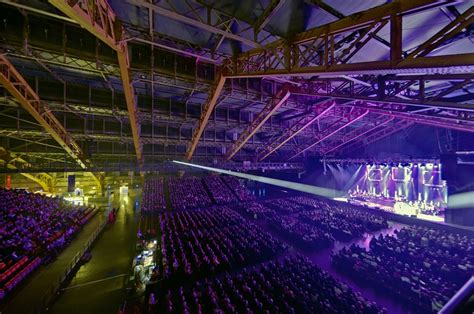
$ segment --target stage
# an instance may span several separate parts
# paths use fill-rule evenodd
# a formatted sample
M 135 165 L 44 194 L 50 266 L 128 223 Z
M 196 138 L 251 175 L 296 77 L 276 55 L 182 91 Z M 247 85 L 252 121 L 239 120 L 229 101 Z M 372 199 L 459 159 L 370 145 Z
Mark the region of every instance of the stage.
M 410 202 L 400 199 L 388 198 L 380 196 L 373 196 L 369 195 L 365 196 L 352 196 L 350 195 L 346 197 L 335 198 L 333 200 L 345 202 L 370 208 L 372 209 L 381 210 L 402 216 L 406 216 L 427 221 L 438 222 L 444 223 L 445 219 L 444 216 L 444 208 L 439 208 L 431 204 L 420 202 Z

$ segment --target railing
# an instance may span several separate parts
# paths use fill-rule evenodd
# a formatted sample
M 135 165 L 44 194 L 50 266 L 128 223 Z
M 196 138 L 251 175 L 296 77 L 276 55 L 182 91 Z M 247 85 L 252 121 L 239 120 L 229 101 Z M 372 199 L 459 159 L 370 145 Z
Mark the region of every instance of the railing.
M 42 313 L 48 311 L 49 307 L 54 301 L 59 293 L 64 283 L 69 277 L 86 251 L 90 248 L 97 238 L 101 233 L 107 224 L 107 219 L 101 217 L 102 220 L 99 225 L 92 235 L 91 235 L 86 243 L 81 250 L 76 253 L 69 264 L 61 275 L 56 283 L 52 285 L 50 290 L 48 290 L 41 300 L 41 304 L 36 305 L 32 313 Z
M 471 277 L 461 288 L 443 307 L 438 313 L 442 314 L 461 313 L 462 309 L 459 307 L 462 307 L 464 302 L 466 302 L 474 293 L 474 276 Z

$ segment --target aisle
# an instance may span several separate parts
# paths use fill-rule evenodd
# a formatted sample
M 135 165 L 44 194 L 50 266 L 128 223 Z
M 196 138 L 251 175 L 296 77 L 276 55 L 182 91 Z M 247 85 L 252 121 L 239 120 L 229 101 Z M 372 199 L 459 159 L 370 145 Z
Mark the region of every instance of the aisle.
M 139 210 L 133 210 L 141 196 L 133 193 L 132 189 L 129 197 L 120 199 L 116 197 L 114 201 L 114 206 L 120 206 L 115 223 L 106 227 L 103 233 L 91 250 L 92 258 L 88 263 L 82 266 L 63 293 L 49 311 L 55 313 L 117 313 L 124 297 L 124 287 L 130 268 L 135 246 L 139 214 Z
M 55 260 L 48 264 L 40 267 L 30 278 L 26 279 L 25 283 L 20 285 L 18 290 L 1 308 L 0 313 L 29 313 L 37 309 L 41 308 L 45 297 L 51 293 L 52 287 L 57 285 L 59 278 L 63 275 L 65 270 L 71 262 L 76 254 L 81 251 L 91 236 L 98 227 L 103 218 L 100 212 L 89 221 L 74 239 L 67 248 L 60 253 Z

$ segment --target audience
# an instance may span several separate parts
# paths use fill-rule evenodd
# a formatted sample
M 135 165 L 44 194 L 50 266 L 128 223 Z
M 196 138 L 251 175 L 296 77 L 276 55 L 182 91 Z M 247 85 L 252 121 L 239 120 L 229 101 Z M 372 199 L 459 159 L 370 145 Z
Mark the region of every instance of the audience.
M 199 178 L 191 177 L 187 177 L 183 178 L 172 178 L 168 179 L 168 183 L 169 195 L 172 207 L 176 210 L 181 210 L 202 207 L 210 206 L 212 202 L 209 196 L 204 187 L 202 182 Z
M 372 240 L 368 251 L 355 245 L 340 251 L 333 256 L 333 263 L 342 271 L 366 283 L 373 285 L 383 285 L 387 293 L 397 298 L 401 302 L 409 304 L 416 310 L 423 312 L 438 311 L 474 273 L 474 238 L 420 226 L 404 227 L 393 236 L 381 236 Z
M 188 277 L 196 279 L 223 271 L 231 270 L 231 267 L 239 267 L 255 263 L 272 257 L 286 249 L 285 245 L 253 224 L 247 222 L 238 214 L 226 207 L 217 207 L 210 209 L 179 213 L 162 213 L 160 219 L 162 265 L 163 277 L 167 283 L 179 282 Z
M 234 192 L 237 197 L 239 201 L 244 202 L 252 201 L 255 200 L 255 196 L 251 194 L 251 192 L 245 187 L 241 184 L 237 178 L 230 176 L 221 176 L 221 178 L 227 185 L 230 189 L 230 190 Z
M 247 217 L 254 219 L 258 219 L 267 217 L 271 217 L 276 215 L 276 212 L 272 209 L 266 206 L 261 203 L 253 202 L 249 202 L 247 203 L 241 204 L 240 209 Z
M 66 205 L 57 198 L 49 197 L 20 190 L 8 190 L 0 188 L 0 286 L 0 296 L 2 297 L 16 286 L 31 272 L 42 263 L 57 255 L 70 241 L 75 233 L 96 213 L 95 208 L 91 207 Z
M 234 274 L 226 273 L 225 275 L 197 282 L 188 286 L 179 286 L 160 294 L 160 298 L 156 304 L 158 312 L 177 313 L 365 313 L 384 313 L 382 309 L 364 299 L 347 286 L 339 282 L 301 256 L 285 257 L 282 261 L 277 260 Z
M 166 209 L 166 205 L 164 193 L 163 178 L 155 178 L 153 179 L 147 179 L 144 183 L 143 190 L 142 205 L 141 210 L 145 212 L 156 211 L 162 211 Z
M 221 205 L 219 204 L 224 204 L 236 202 L 237 200 L 236 196 L 227 186 L 221 179 L 220 176 L 208 176 L 203 179 L 205 184 L 210 192 L 216 204 Z
M 321 249 L 329 246 L 334 243 L 334 239 L 330 233 L 300 221 L 297 217 L 288 215 L 283 216 L 278 216 L 268 217 L 267 220 L 272 228 L 292 241 L 296 245 L 304 249 Z

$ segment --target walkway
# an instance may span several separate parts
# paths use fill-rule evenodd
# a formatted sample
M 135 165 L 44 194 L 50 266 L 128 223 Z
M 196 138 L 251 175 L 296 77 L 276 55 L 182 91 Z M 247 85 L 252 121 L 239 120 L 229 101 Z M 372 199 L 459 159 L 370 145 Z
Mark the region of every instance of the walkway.
M 0 313 L 29 313 L 41 308 L 44 302 L 45 297 L 49 295 L 54 287 L 58 284 L 59 279 L 73 259 L 76 254 L 81 251 L 91 235 L 98 227 L 102 218 L 102 214 L 97 214 L 90 220 L 66 249 L 60 253 L 54 261 L 44 266 L 42 266 L 29 277 L 24 284 L 21 285 L 18 290 L 2 308 Z
M 116 221 L 113 225 L 107 227 L 94 245 L 91 251 L 92 259 L 86 264 L 80 267 L 76 275 L 72 279 L 68 287 L 64 288 L 63 293 L 50 309 L 50 313 L 117 313 L 120 306 L 124 299 L 124 286 L 131 267 L 131 263 L 135 249 L 138 220 L 138 211 L 133 210 L 139 198 L 130 191 L 130 197 L 119 199 L 117 193 L 114 202 L 115 207 L 120 206 Z

